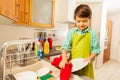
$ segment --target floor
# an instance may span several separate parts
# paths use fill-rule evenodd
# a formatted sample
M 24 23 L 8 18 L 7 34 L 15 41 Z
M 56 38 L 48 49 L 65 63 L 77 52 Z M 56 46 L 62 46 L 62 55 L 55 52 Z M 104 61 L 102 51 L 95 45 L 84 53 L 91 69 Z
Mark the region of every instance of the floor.
M 118 62 L 114 60 L 111 60 L 107 61 L 107 62 L 103 64 L 103 66 L 97 69 L 95 69 L 95 80 L 120 80 L 120 62 Z

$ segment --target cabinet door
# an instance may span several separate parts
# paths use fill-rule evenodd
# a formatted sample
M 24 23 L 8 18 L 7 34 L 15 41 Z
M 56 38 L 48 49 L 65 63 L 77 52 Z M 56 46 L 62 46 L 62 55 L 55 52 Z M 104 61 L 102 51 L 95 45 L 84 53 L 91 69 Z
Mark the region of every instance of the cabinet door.
M 0 10 L 1 15 L 2 15 L 11 19 L 15 20 L 16 21 L 17 20 L 16 15 L 16 11 L 15 13 L 16 7 L 15 9 L 16 4 L 15 6 L 16 2 L 16 0 L 9 0 L 11 1 L 7 0 L 2 0 L 0 1 L 1 5 L 1 12 Z
M 16 16 L 18 20 L 17 23 L 22 24 L 28 24 L 29 16 L 28 12 L 29 14 L 29 0 L 16 0 Z
M 54 22 L 53 18 L 54 19 L 53 17 L 54 13 L 54 0 L 30 0 L 30 17 L 29 21 L 30 23 L 29 24 L 33 26 L 43 27 L 46 28 L 44 27 L 48 28 L 52 28 L 54 23 L 53 20 Z
M 107 33 L 108 41 L 107 39 L 106 49 L 104 49 L 103 62 L 104 63 L 109 60 L 110 56 L 111 43 L 112 31 L 112 22 L 109 20 L 107 20 L 107 27 L 106 25 L 107 29 Z

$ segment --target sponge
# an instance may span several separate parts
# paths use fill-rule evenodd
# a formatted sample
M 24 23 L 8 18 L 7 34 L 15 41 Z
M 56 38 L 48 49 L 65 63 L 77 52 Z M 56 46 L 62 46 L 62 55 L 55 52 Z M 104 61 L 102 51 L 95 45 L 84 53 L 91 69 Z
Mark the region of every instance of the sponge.
M 41 77 L 40 76 L 40 80 L 54 80 L 54 76 L 50 74 L 47 74 Z

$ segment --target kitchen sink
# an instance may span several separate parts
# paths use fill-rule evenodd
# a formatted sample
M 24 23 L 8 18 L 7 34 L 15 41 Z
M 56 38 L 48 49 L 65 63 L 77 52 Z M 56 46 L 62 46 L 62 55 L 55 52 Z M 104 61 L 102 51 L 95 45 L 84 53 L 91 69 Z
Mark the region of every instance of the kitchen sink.
M 49 67 L 52 73 L 52 75 L 56 76 L 55 77 L 59 76 L 58 71 L 59 73 L 59 69 L 58 69 L 53 66 L 48 62 L 43 59 L 39 59 L 35 53 L 34 52 L 33 47 L 33 43 L 37 42 L 37 40 L 15 40 L 13 41 L 8 41 L 4 43 L 3 44 L 1 48 L 0 49 L 0 80 L 8 80 L 5 78 L 9 75 L 10 77 L 12 73 L 14 76 L 15 74 L 26 71 L 33 71 L 35 72 L 40 69 L 44 67 Z M 10 80 L 12 79 L 7 79 Z M 8 51 L 9 50 L 11 51 Z
M 49 62 L 45 60 L 42 59 L 30 65 L 24 66 L 18 66 L 13 68 L 11 72 L 12 72 L 13 76 L 14 75 L 21 72 L 28 71 L 34 71 L 35 72 L 44 67 L 49 67 L 52 75 L 57 79 L 59 76 L 59 71 L 61 71 L 57 68 L 51 65 L 50 62 Z M 9 70 L 8 71 L 9 73 Z

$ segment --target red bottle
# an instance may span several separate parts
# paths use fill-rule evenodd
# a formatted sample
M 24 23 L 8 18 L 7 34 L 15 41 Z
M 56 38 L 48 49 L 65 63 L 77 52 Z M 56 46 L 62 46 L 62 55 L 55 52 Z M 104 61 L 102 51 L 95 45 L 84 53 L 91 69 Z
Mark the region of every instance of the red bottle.
M 49 46 L 50 49 L 52 49 L 52 42 L 53 42 L 52 38 L 48 38 Z
M 44 40 L 42 38 L 38 38 L 38 41 L 42 43 L 42 48 L 44 45 Z

